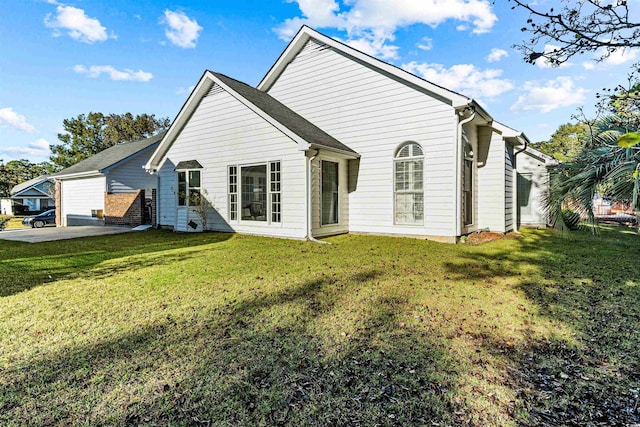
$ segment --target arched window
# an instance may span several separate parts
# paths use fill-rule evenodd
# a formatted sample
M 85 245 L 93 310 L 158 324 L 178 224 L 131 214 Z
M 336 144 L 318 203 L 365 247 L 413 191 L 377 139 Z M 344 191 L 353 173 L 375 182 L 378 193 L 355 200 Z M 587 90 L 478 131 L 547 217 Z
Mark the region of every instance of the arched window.
M 424 220 L 424 186 L 423 184 L 424 156 L 422 148 L 417 142 L 407 142 L 400 146 L 396 153 L 394 160 L 394 220 L 396 224 L 423 224 Z

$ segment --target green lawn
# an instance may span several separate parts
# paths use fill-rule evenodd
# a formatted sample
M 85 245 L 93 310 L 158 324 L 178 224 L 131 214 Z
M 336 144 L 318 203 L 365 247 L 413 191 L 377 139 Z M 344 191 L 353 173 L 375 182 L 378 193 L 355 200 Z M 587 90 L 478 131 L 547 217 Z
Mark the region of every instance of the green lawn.
M 597 237 L 585 231 L 564 235 L 551 231 L 525 231 L 523 238 L 497 241 L 479 246 L 452 245 L 409 239 L 347 235 L 326 239 L 331 245 L 217 233 L 191 234 L 154 231 L 36 244 L 0 241 L 0 425 L 212 425 L 221 426 L 528 425 L 592 425 L 640 423 L 640 333 L 640 237 L 622 228 L 611 228 Z

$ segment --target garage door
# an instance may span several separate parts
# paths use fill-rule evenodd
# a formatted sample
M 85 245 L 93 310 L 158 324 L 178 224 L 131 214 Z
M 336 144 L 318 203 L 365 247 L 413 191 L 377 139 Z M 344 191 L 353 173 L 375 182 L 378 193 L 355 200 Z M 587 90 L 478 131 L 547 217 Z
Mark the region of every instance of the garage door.
M 104 175 L 99 177 L 86 178 L 71 180 L 64 180 L 61 184 L 61 206 L 62 225 L 82 225 L 95 224 L 103 221 L 92 214 L 96 211 L 104 211 L 105 188 L 106 182 Z

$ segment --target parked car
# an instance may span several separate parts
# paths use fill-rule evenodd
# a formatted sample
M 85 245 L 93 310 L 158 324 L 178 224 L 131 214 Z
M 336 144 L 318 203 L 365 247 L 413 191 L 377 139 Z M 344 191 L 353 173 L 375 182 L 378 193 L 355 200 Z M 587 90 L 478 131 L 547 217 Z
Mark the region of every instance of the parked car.
M 22 224 L 26 226 L 30 226 L 34 228 L 41 228 L 48 224 L 55 224 L 56 217 L 55 210 L 56 209 L 52 209 L 44 212 L 38 215 L 25 217 L 22 221 Z

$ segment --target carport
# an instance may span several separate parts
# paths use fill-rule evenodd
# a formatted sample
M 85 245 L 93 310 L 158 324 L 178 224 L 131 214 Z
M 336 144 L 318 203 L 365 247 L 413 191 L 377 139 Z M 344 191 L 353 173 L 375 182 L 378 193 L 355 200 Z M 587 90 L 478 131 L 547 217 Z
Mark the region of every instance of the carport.
M 0 239 L 7 240 L 34 243 L 61 240 L 104 235 L 125 233 L 133 230 L 129 227 L 105 226 L 75 226 L 73 227 L 54 227 L 6 230 L 0 232 Z

